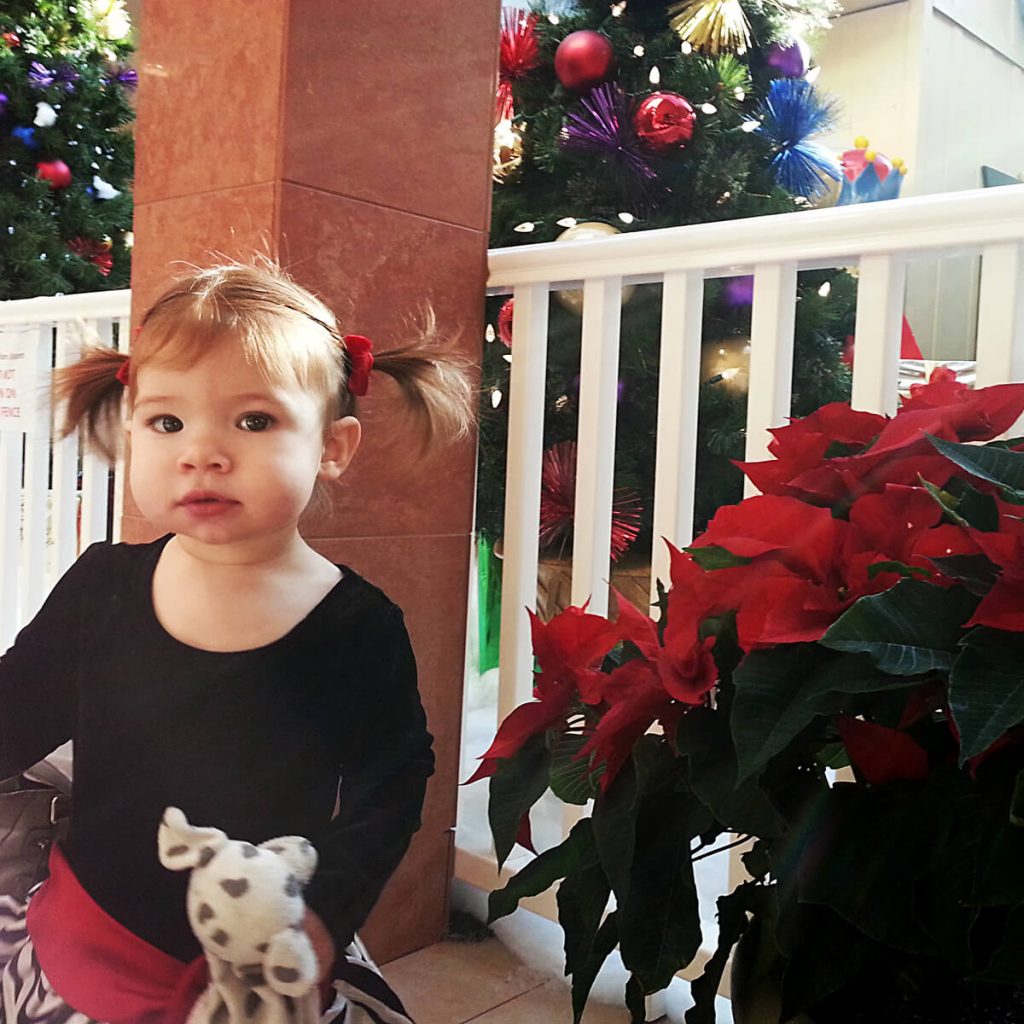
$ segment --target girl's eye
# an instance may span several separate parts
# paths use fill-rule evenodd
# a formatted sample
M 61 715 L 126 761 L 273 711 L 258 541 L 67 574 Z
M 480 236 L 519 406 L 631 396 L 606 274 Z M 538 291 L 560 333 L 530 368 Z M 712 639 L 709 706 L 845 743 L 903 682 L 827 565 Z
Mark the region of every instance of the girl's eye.
M 242 430 L 253 432 L 261 432 L 267 430 L 273 422 L 272 417 L 267 414 L 261 413 L 250 413 L 244 415 L 238 423 Z
M 167 433 L 177 432 L 183 429 L 184 424 L 178 417 L 171 415 L 160 415 L 153 418 L 149 421 L 149 425 L 158 432 Z

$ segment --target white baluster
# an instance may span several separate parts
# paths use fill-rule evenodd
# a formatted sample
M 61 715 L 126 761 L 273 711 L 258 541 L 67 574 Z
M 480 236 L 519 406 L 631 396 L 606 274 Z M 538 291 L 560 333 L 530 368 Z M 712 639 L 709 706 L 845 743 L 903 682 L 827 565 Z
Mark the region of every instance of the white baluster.
M 982 387 L 1003 383 L 1024 381 L 1024 247 L 1019 242 L 985 246 L 983 251 L 976 350 L 977 365 L 975 387 Z
M 856 409 L 893 416 L 897 408 L 899 368 L 907 261 L 899 254 L 881 254 L 862 257 L 860 262 L 857 298 L 853 383 L 851 404 Z
M 55 434 L 63 418 L 63 409 L 55 409 L 51 496 L 51 542 L 53 546 L 53 563 L 48 585 L 52 586 L 74 561 L 77 551 L 78 498 L 77 493 L 78 455 L 79 444 L 77 432 L 58 440 Z M 57 323 L 55 367 L 63 367 L 76 360 L 80 352 L 80 331 L 65 320 Z
M 50 461 L 50 430 L 49 375 L 52 364 L 53 326 L 48 321 L 38 329 L 38 343 L 29 348 L 29 361 L 35 386 L 35 407 L 26 432 L 22 542 L 22 592 L 23 596 L 22 617 L 25 622 L 35 615 L 47 595 L 46 553 L 48 521 L 48 493 Z

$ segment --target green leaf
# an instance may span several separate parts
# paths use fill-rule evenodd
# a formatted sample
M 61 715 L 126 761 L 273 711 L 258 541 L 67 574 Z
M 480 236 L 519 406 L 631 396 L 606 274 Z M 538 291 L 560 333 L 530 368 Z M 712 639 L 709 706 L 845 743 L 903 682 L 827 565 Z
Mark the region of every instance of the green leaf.
M 659 991 L 667 986 L 677 971 L 692 961 L 700 946 L 701 934 L 697 895 L 690 855 L 693 816 L 704 812 L 700 804 L 690 793 L 660 791 L 644 801 L 638 816 L 636 849 L 627 898 L 619 904 L 620 949 L 625 966 L 634 975 L 644 992 Z
M 1024 501 L 1024 453 L 1012 452 L 998 445 L 994 446 L 954 443 L 926 434 L 929 441 L 945 457 L 974 476 L 999 485 L 1011 496 L 1009 500 Z
M 932 571 L 922 567 L 911 566 L 898 561 L 889 560 L 870 564 L 867 571 L 869 580 L 874 580 L 877 575 L 884 572 L 896 572 L 903 578 L 926 578 L 933 575 Z
M 735 567 L 749 564 L 753 559 L 736 555 L 721 546 L 715 545 L 685 547 L 683 550 L 690 555 L 694 562 L 704 570 L 712 570 Z
M 1024 903 L 1014 907 L 1007 917 L 1002 943 L 983 972 L 973 978 L 974 981 L 1017 986 L 1024 984 Z
M 603 772 L 603 765 L 592 773 L 589 758 L 576 757 L 587 741 L 587 737 L 579 733 L 563 732 L 556 737 L 551 749 L 550 788 L 555 795 L 566 803 L 583 806 L 596 796 L 598 789 L 597 782 Z
M 625 1004 L 631 1015 L 629 1024 L 646 1024 L 646 1007 L 645 990 L 643 984 L 636 975 L 631 975 L 627 982 L 625 990 Z
M 749 882 L 741 885 L 730 894 L 718 898 L 717 903 L 719 931 L 718 943 L 715 952 L 705 965 L 702 975 L 691 983 L 691 995 L 695 1004 L 685 1013 L 685 1024 L 716 1024 L 715 1001 L 727 963 L 734 946 L 749 926 L 747 914 L 751 908 L 750 890 L 755 887 Z
M 596 798 L 592 818 L 597 850 L 603 869 L 619 901 L 626 897 L 635 848 L 638 787 L 636 771 L 632 757 L 624 765 L 608 789 L 600 793 Z
M 503 888 L 490 893 L 488 903 L 488 924 L 515 911 L 520 900 L 543 892 L 557 881 L 598 863 L 594 841 L 591 819 L 587 818 L 576 823 L 565 840 L 557 846 L 541 853 L 512 877 Z
M 963 481 L 958 481 L 959 496 L 936 486 L 919 475 L 919 481 L 940 506 L 949 520 L 960 526 L 971 527 L 988 532 L 997 530 L 999 523 L 998 507 L 992 495 L 984 494 Z
M 783 750 L 819 715 L 830 714 L 842 709 L 842 702 L 835 699 L 836 695 L 860 694 L 913 685 L 913 679 L 881 673 L 866 656 L 834 655 L 815 644 L 794 644 L 748 654 L 732 677 L 736 690 L 731 713 L 731 728 L 739 763 L 738 778 L 742 781 L 761 772 L 771 759 Z
M 521 819 L 548 788 L 550 756 L 543 733 L 529 738 L 513 757 L 500 760 L 497 770 L 490 780 L 488 814 L 499 870 L 515 843 Z
M 1021 769 L 1015 777 L 1014 788 L 1012 797 L 1009 817 L 1012 825 L 1019 828 L 1024 828 L 1024 769 Z
M 949 671 L 963 625 L 977 602 L 972 596 L 959 588 L 946 589 L 916 580 L 903 579 L 887 591 L 857 600 L 829 629 L 819 643 L 834 650 L 867 653 L 879 669 L 894 675 L 916 675 L 935 670 Z
M 934 954 L 936 944 L 922 928 L 915 911 L 915 885 L 941 850 L 951 826 L 951 812 L 939 797 L 917 784 L 893 783 L 875 787 L 836 783 L 809 816 L 772 850 L 773 870 L 781 885 L 797 884 L 800 902 L 829 907 L 870 938 L 908 952 Z
M 960 764 L 981 753 L 1012 727 L 1024 721 L 1024 638 L 1021 634 L 980 627 L 968 633 L 950 676 L 950 707 L 961 738 Z
M 764 836 L 778 835 L 784 823 L 755 776 L 749 776 L 737 786 L 737 763 L 729 732 L 729 725 L 724 712 L 707 708 L 694 708 L 684 715 L 677 729 L 677 749 L 688 758 L 690 786 L 695 794 L 711 812 L 725 830 Z
M 572 973 L 572 1003 L 574 1024 L 580 1024 L 590 991 L 603 964 L 618 943 L 617 912 L 612 910 L 607 916 L 596 933 L 588 960 Z
M 558 921 L 564 932 L 565 974 L 572 974 L 584 968 L 591 958 L 597 933 L 607 907 L 611 890 L 600 863 L 594 863 L 566 876 L 559 885 L 557 893 Z

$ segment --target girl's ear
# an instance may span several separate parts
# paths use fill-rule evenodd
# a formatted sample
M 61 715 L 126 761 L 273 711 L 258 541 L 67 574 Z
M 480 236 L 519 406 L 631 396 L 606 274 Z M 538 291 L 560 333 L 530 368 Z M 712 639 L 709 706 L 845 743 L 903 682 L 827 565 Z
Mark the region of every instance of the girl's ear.
M 361 437 L 361 424 L 355 417 L 347 416 L 332 422 L 329 427 L 325 441 L 317 478 L 325 481 L 335 481 L 342 475 L 357 450 Z

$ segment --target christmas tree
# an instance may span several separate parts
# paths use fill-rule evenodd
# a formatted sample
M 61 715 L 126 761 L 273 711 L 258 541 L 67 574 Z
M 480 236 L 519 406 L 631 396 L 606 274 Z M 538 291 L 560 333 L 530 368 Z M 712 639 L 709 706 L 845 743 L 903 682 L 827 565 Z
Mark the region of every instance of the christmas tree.
M 138 83 L 132 66 L 128 19 L 120 0 L 5 0 L 0 12 L 0 300 L 129 286 L 132 210 L 130 190 L 133 162 L 131 94 Z
M 685 0 L 668 6 L 659 0 L 577 0 L 555 12 L 506 10 L 503 26 L 495 140 L 492 246 L 536 243 L 801 210 L 832 198 L 840 172 L 838 159 L 813 140 L 832 121 L 833 103 L 813 87 L 814 70 L 809 44 L 839 11 L 835 0 Z M 740 499 L 743 479 L 730 460 L 743 458 L 752 280 L 736 278 L 706 282 L 699 434 L 696 524 L 698 530 L 720 505 Z M 637 286 L 623 298 L 616 462 L 618 506 L 613 527 L 613 558 L 630 548 L 641 559 L 651 551 L 661 286 Z M 576 438 L 581 320 L 581 294 L 563 291 L 550 306 L 541 551 L 569 551 L 574 478 L 572 454 L 564 446 Z M 855 281 L 839 269 L 799 275 L 792 409 L 795 416 L 849 396 L 850 371 L 843 361 L 844 343 L 853 330 Z M 512 303 L 501 296 L 490 300 L 488 338 L 484 353 L 477 523 L 484 538 L 497 539 L 502 529 Z

